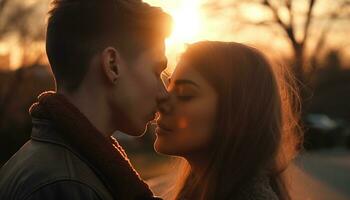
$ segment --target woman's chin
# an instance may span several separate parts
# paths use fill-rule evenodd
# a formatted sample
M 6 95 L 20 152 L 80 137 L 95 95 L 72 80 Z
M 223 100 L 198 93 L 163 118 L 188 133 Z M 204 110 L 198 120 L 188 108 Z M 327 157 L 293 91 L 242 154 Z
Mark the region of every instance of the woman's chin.
M 157 137 L 154 143 L 154 148 L 156 152 L 160 154 L 167 155 L 176 156 L 177 154 L 175 148 L 174 150 L 170 144 L 160 140 L 163 140 L 161 139 L 158 137 Z

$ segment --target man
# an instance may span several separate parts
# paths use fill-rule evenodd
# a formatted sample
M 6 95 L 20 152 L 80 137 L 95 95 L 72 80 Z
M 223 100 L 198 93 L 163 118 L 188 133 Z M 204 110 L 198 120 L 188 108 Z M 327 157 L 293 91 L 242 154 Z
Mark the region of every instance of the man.
M 171 17 L 158 8 L 152 7 L 138 0 L 54 0 L 49 14 L 47 31 L 46 50 L 56 83 L 56 92 L 46 92 L 39 96 L 38 101 L 30 108 L 33 124 L 31 139 L 0 169 L 0 200 L 17 199 L 21 200 L 50 199 L 150 199 L 155 198 L 149 188 L 140 178 L 130 164 L 124 151 L 111 136 L 114 131 L 118 130 L 133 136 L 143 135 L 147 123 L 154 118 L 157 103 L 169 98 L 159 76 L 167 64 L 164 41 L 170 32 Z

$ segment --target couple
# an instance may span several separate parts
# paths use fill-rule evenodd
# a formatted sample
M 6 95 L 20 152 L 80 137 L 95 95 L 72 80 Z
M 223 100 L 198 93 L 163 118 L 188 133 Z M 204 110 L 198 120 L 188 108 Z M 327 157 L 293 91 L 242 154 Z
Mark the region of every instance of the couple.
M 155 147 L 156 152 L 185 158 L 183 175 L 173 186 L 169 198 L 193 200 L 202 199 L 214 200 L 219 199 L 256 200 L 291 199 L 282 173 L 296 152 L 297 136 L 297 126 L 287 92 L 291 90 L 286 84 L 281 73 L 277 73 L 261 52 L 245 45 L 231 42 L 200 42 L 190 45 L 181 58 L 167 85 L 163 84 L 160 75 L 167 65 L 164 40 L 170 33 L 171 18 L 161 10 L 137 0 L 54 0 L 48 21 L 46 48 L 51 67 L 56 81 L 57 91 L 42 93 L 30 109 L 33 123 L 31 138 L 0 170 L 0 200 L 73 199 L 120 199 L 124 200 L 145 199 L 158 199 L 131 165 L 124 150 L 111 135 L 116 129 L 132 136 L 141 136 L 145 131 L 146 124 L 153 119 L 158 111 Z

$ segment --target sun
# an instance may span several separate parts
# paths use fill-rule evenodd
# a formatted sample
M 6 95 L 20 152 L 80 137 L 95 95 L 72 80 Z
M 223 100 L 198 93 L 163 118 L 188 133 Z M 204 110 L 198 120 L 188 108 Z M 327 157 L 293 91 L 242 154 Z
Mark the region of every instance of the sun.
M 201 32 L 202 20 L 200 10 L 200 0 L 193 0 L 189 1 L 187 0 L 181 2 L 178 6 L 174 8 L 169 10 L 170 15 L 172 16 L 174 21 L 172 34 L 170 36 L 166 41 L 167 54 L 169 66 L 168 69 L 169 72 L 173 71 L 178 61 L 179 57 L 186 49 L 187 44 L 193 43 L 200 40 Z
M 183 1 L 183 3 L 177 8 L 169 11 L 173 18 L 174 22 L 173 31 L 171 35 L 167 40 L 168 44 L 181 43 L 188 43 L 193 42 L 198 39 L 199 33 L 200 35 L 201 23 L 200 8 L 200 4 L 198 0 L 192 0 L 190 1 Z
M 186 48 L 187 44 L 196 42 L 200 40 L 204 34 L 203 35 L 202 25 L 204 21 L 201 11 L 201 0 L 171 0 L 167 1 L 161 0 L 143 0 L 153 6 L 159 6 L 172 16 L 174 22 L 173 27 L 172 33 L 166 40 L 166 52 L 168 60 L 168 69 L 170 73 L 174 69 L 179 57 L 184 51 Z
M 161 0 L 143 0 L 153 6 L 159 6 L 172 16 L 174 22 L 173 26 L 173 30 L 171 36 L 167 39 L 167 43 L 173 44 L 186 43 L 197 41 L 199 36 L 201 33 L 202 22 L 203 22 L 201 14 L 201 10 L 202 0 L 167 0 L 169 1 Z

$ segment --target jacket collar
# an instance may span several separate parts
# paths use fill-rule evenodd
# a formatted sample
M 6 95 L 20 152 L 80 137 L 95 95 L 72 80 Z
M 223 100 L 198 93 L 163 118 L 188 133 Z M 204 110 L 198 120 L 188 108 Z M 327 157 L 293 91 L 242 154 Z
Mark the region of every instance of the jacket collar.
M 70 149 L 72 149 L 72 148 L 57 132 L 54 125 L 50 120 L 37 118 L 33 117 L 32 119 L 32 123 L 33 127 L 32 128 L 31 139 L 39 141 L 52 143 L 60 145 Z
M 64 146 L 70 149 L 74 149 L 90 163 L 103 174 L 106 184 L 110 186 L 111 192 L 116 199 L 154 199 L 152 192 L 146 184 L 142 180 L 131 164 L 124 150 L 113 137 L 107 137 L 97 130 L 89 120 L 72 104 L 62 95 L 52 92 L 47 92 L 40 95 L 37 103 L 34 103 L 30 109 L 30 113 L 33 119 L 33 128 L 32 139 L 50 142 Z

